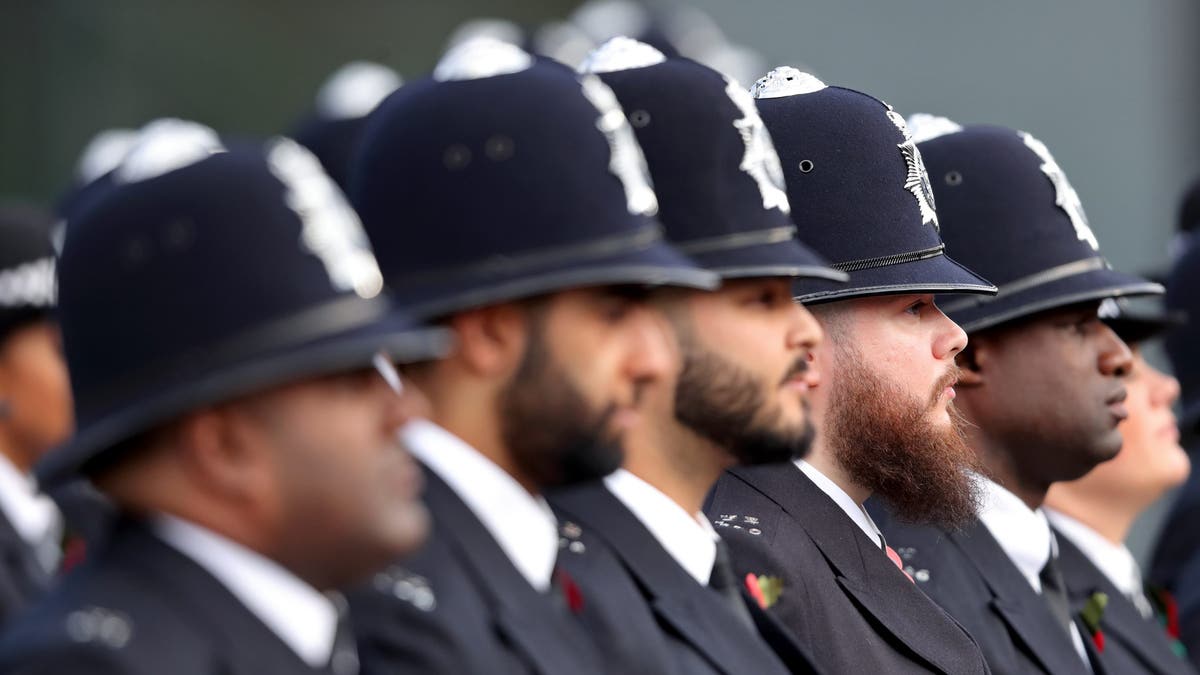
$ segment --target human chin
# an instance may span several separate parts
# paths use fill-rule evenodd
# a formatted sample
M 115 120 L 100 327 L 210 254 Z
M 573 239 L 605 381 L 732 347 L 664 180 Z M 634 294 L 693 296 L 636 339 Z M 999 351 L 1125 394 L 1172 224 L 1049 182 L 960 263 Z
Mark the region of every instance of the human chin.
M 745 430 L 727 450 L 738 465 L 752 465 L 782 463 L 805 457 L 809 451 L 815 434 L 812 426 L 806 422 L 799 425 L 776 426 L 769 428 L 758 426 Z
M 952 404 L 948 401 L 942 400 L 931 407 L 926 416 L 927 420 L 934 426 L 940 428 L 951 428 L 954 424 L 954 416 L 952 413 Z
M 1104 455 L 1105 461 L 1114 457 L 1120 450 L 1123 444 L 1123 439 L 1118 428 L 1112 428 L 1104 434 L 1100 448 L 1100 452 Z
M 773 419 L 778 420 L 777 425 L 781 427 L 802 428 L 810 424 L 811 408 L 807 396 L 797 396 L 786 392 L 781 396 L 777 397 L 774 412 L 758 415 L 759 420 Z

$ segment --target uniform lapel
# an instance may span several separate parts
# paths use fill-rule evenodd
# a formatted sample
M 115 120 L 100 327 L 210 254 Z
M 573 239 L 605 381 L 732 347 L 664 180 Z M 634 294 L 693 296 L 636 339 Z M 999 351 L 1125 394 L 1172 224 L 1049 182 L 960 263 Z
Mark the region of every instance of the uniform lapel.
M 167 600 L 184 621 L 193 625 L 197 634 L 210 643 L 213 655 L 227 666 L 229 675 L 251 675 L 280 672 L 321 672 L 312 668 L 230 592 L 227 588 L 200 566 L 149 532 L 141 522 L 123 519 L 118 525 L 104 553 L 109 565 L 124 569 L 135 570 L 145 592 Z
M 757 602 L 749 596 L 748 592 L 743 593 L 752 618 L 759 633 L 770 646 L 777 656 L 782 660 L 793 675 L 814 674 L 819 672 L 812 657 L 789 630 L 773 616 L 759 606 Z
M 1023 645 L 1027 653 L 1049 673 L 1088 673 L 1072 645 L 1069 634 L 1055 620 L 1046 604 L 1016 567 L 981 521 L 975 520 L 963 530 L 952 532 L 948 535 L 964 552 L 974 565 L 993 594 L 992 607 Z
M 678 565 L 644 526 L 602 483 L 597 482 L 556 495 L 555 504 L 608 544 L 638 584 L 657 617 L 676 632 L 695 650 L 721 671 L 731 675 L 748 672 L 761 673 L 783 672 L 780 664 L 772 658 L 769 649 L 759 636 L 750 634 L 713 592 L 701 586 Z
M 13 605 L 13 609 L 27 604 L 49 588 L 50 576 L 37 561 L 31 547 L 20 536 L 5 514 L 0 510 L 0 567 L 7 582 L 0 582 L 0 589 L 8 589 L 15 597 L 0 597 L 0 618 L 2 618 L 7 605 Z
M 1079 548 L 1061 533 L 1056 533 L 1059 549 L 1059 559 L 1075 614 L 1081 611 L 1094 592 L 1104 593 L 1110 598 L 1101 619 L 1101 627 L 1108 642 L 1118 642 L 1120 647 L 1132 653 L 1151 672 L 1167 675 L 1171 673 L 1189 672 L 1183 661 L 1173 654 L 1165 632 L 1156 621 L 1143 618 L 1136 608 L 1086 556 Z M 1101 652 L 1099 658 L 1102 663 L 1105 659 Z
M 945 645 L 957 642 L 966 644 L 971 641 L 963 629 L 922 593 L 888 558 L 875 542 L 871 541 L 845 512 L 798 468 L 789 464 L 752 467 L 741 467 L 730 470 L 776 503 L 807 532 L 833 570 L 843 591 L 885 631 L 942 672 L 953 673 L 958 665 L 944 662 Z M 927 620 L 932 615 L 937 615 L 941 620 Z
M 426 470 L 426 502 L 438 521 L 440 533 L 471 574 L 476 585 L 492 609 L 494 626 L 505 642 L 513 645 L 538 672 L 547 675 L 565 672 L 589 673 L 588 665 L 599 662 L 581 627 L 547 596 L 534 589 L 518 571 L 489 532 L 451 488 L 432 471 Z

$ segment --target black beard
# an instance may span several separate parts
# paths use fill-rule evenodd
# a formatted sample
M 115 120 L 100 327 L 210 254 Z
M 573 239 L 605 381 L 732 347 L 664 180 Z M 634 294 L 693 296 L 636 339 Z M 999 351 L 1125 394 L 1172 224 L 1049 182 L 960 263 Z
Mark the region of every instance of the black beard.
M 535 329 L 518 372 L 502 394 L 501 405 L 502 437 L 521 473 L 541 489 L 558 487 L 600 478 L 616 470 L 625 458 L 620 439 L 607 430 L 617 407 L 612 403 L 601 411 L 594 411 L 558 365 L 552 363 L 539 330 Z
M 854 481 L 888 503 L 896 517 L 907 522 L 933 524 L 952 529 L 961 527 L 976 515 L 979 499 L 978 491 L 967 471 L 984 473 L 980 461 L 966 443 L 962 416 L 951 406 L 951 427 L 939 427 L 929 418 L 937 397 L 948 383 L 939 382 L 930 401 L 921 401 L 879 378 L 865 366 L 861 355 L 842 346 L 837 349 L 837 379 L 833 384 L 823 432 L 836 460 Z
M 760 383 L 752 373 L 716 353 L 702 349 L 693 344 L 681 344 L 685 360 L 676 387 L 674 401 L 675 416 L 678 421 L 731 455 L 737 463 L 747 465 L 786 462 L 805 456 L 810 448 L 814 435 L 805 400 L 805 421 L 797 428 L 781 428 L 781 410 L 768 411 Z M 807 366 L 802 360 L 787 376 Z

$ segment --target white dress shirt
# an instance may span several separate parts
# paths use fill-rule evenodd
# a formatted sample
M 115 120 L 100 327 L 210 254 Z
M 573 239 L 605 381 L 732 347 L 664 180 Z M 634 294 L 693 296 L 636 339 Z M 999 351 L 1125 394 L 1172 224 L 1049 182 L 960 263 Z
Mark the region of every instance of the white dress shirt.
M 40 565 L 50 574 L 56 569 L 62 554 L 58 544 L 62 534 L 63 526 L 62 516 L 53 500 L 40 492 L 33 477 L 22 472 L 4 455 L 0 452 L 0 509 L 18 534 L 34 551 Z
M 1057 548 L 1046 516 L 1042 509 L 1031 509 L 1017 496 L 993 481 L 981 475 L 974 476 L 981 488 L 981 501 L 978 517 L 996 540 L 1007 555 L 1036 592 L 1042 594 L 1040 575 L 1052 553 L 1057 553 Z M 1073 647 L 1090 671 L 1091 667 L 1080 633 L 1073 621 L 1069 626 Z
M 314 668 L 320 669 L 329 664 L 334 649 L 339 615 L 337 607 L 332 600 L 275 562 L 231 540 L 193 523 L 161 513 L 152 520 L 153 531 L 162 540 L 196 563 L 214 577 L 304 661 Z
M 1153 610 L 1144 594 L 1143 580 L 1139 566 L 1131 551 L 1123 544 L 1114 544 L 1090 527 L 1072 517 L 1049 508 L 1045 508 L 1046 515 L 1055 528 L 1079 548 L 1083 553 L 1109 580 L 1116 588 L 1128 598 L 1145 618 L 1152 618 Z
M 604 479 L 606 486 L 634 515 L 649 531 L 675 561 L 702 586 L 708 585 L 716 556 L 716 532 L 703 513 L 690 514 L 678 504 L 656 488 L 635 475 L 623 469 L 619 469 Z
M 524 578 L 537 590 L 545 592 L 550 589 L 559 546 L 558 522 L 544 498 L 533 496 L 505 471 L 461 439 L 428 420 L 418 419 L 409 422 L 400 430 L 401 438 L 413 455 L 449 486 L 480 521 Z
M 833 481 L 810 464 L 800 458 L 793 463 L 802 471 L 852 519 L 870 540 L 876 543 L 882 549 L 884 545 L 884 539 L 881 532 L 865 509 Z

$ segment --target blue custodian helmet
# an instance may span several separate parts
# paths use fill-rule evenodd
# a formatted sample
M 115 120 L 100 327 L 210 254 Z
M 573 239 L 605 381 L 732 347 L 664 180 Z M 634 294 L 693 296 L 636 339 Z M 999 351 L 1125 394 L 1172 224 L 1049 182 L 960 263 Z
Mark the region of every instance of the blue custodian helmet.
M 949 257 L 939 233 L 938 213 L 923 161 L 902 117 L 887 104 L 859 91 L 830 86 L 792 67 L 776 68 L 753 85 L 752 92 L 779 153 L 799 239 L 829 260 L 834 268 L 849 273 L 849 283 L 841 284 L 818 280 L 798 280 L 794 286 L 797 299 L 807 304 L 886 294 L 929 293 L 993 294 L 994 285 Z
M 430 77 L 409 83 L 389 97 L 373 112 L 352 173 L 350 194 L 378 254 L 384 276 L 402 304 L 425 316 L 442 316 L 470 308 L 588 285 L 635 284 L 712 288 L 720 281 L 664 242 L 656 197 L 647 177 L 644 157 L 612 90 L 596 75 L 577 76 L 571 69 L 492 38 L 477 38 L 460 44 L 448 52 Z
M 997 283 L 998 293 L 992 297 L 938 299 L 943 310 L 969 333 L 1051 309 L 1090 300 L 1162 293 L 1162 285 L 1112 269 L 1100 251 L 1077 194 L 1044 144 L 1028 133 L 998 126 L 978 125 L 957 128 L 954 124 L 919 145 L 937 193 L 943 238 L 955 255 Z

